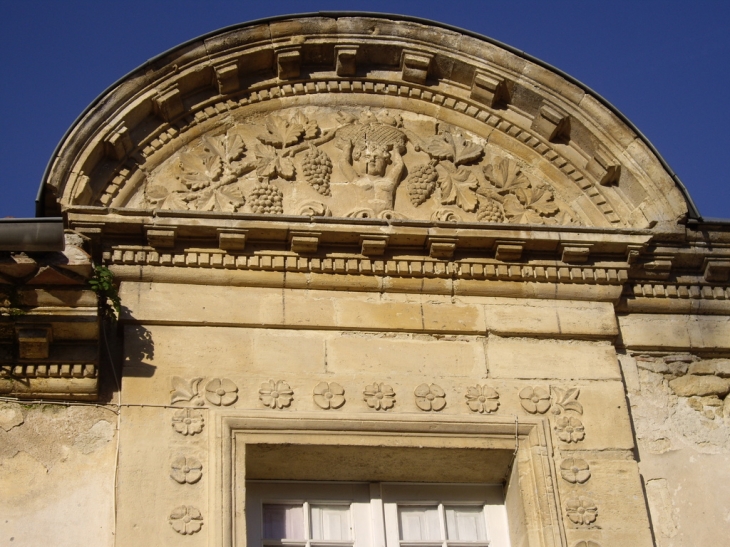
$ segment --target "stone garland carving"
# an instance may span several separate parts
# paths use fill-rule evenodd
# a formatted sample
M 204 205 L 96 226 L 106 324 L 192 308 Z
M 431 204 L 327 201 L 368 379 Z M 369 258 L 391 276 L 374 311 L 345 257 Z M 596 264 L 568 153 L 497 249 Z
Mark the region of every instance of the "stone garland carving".
M 264 405 L 273 409 L 282 409 L 290 406 L 293 399 L 293 391 L 285 381 L 278 381 L 270 380 L 267 382 L 262 383 L 259 392 L 259 398 Z
M 578 496 L 580 497 L 568 499 L 566 503 L 566 513 L 571 522 L 577 525 L 589 525 L 596 521 L 598 513 L 598 509 L 593 500 L 583 496 Z
M 386 411 L 395 405 L 395 393 L 392 386 L 382 383 L 374 383 L 366 386 L 363 392 L 364 399 L 368 406 L 376 410 L 382 410 Z
M 544 414 L 549 410 L 551 403 L 550 393 L 546 388 L 538 386 L 539 387 L 524 387 L 519 393 L 520 402 L 523 409 L 532 414 Z
M 429 384 L 423 383 L 416 387 L 414 391 L 416 404 L 418 408 L 424 411 L 440 411 L 446 406 L 445 393 L 441 387 L 435 384 Z
M 561 462 L 560 471 L 562 478 L 566 481 L 572 484 L 580 483 L 581 484 L 585 483 L 591 476 L 589 465 L 585 460 L 578 458 L 566 458 Z
M 205 389 L 205 395 L 207 400 L 212 404 L 218 406 L 227 406 L 231 405 L 237 400 L 238 396 L 237 394 L 238 390 L 237 386 L 230 380 L 225 378 L 222 379 L 214 378 L 207 383 Z
M 205 403 L 199 393 L 199 385 L 202 380 L 202 378 L 197 377 L 190 380 L 186 380 L 178 376 L 172 376 L 172 383 L 171 404 L 175 404 L 179 402 L 189 402 L 197 406 L 201 406 Z
M 193 484 L 199 481 L 202 476 L 202 465 L 200 461 L 193 457 L 178 457 L 172 462 L 171 467 L 170 477 L 177 482 L 181 484 Z
M 176 532 L 183 535 L 193 534 L 197 532 L 202 528 L 203 522 L 203 518 L 201 512 L 196 508 L 192 506 L 181 505 L 174 509 L 169 516 L 169 523 Z
M 363 108 L 358 114 L 343 110 L 328 118 L 335 126 L 323 132 L 311 114 L 308 118 L 301 108 L 268 115 L 260 122 L 235 125 L 222 135 L 205 135 L 167 163 L 164 176 L 151 175 L 144 191 L 145 206 L 161 209 L 234 212 L 248 211 L 261 214 L 283 214 L 285 210 L 283 185 L 304 181 L 324 199 L 293 204 L 287 212 L 314 216 L 333 214 L 326 200 L 332 198 L 331 181 L 335 162 L 348 188 L 358 206 L 339 215 L 357 218 L 405 218 L 404 213 L 394 211 L 396 191 L 403 180 L 411 206 L 418 209 L 431 199 L 437 208 L 430 218 L 439 221 L 463 221 L 457 210 L 478 221 L 541 224 L 574 224 L 574 215 L 557 200 L 548 184 L 530 180 L 513 159 L 491 155 L 483 165 L 486 148 L 464 136 L 463 130 L 438 122 L 435 136 L 419 136 L 407 127 L 400 115 L 383 110 L 375 113 Z M 416 153 L 407 168 L 404 162 L 408 142 Z M 328 151 L 337 156 L 334 161 L 322 147 L 333 141 Z M 244 138 L 257 140 L 247 147 Z M 253 187 L 242 182 L 255 180 Z
M 313 391 L 313 398 L 316 405 L 325 410 L 341 408 L 345 403 L 345 390 L 341 385 L 335 382 L 321 382 L 316 385 Z
M 467 387 L 466 396 L 466 404 L 469 409 L 474 412 L 485 413 L 491 413 L 497 410 L 499 406 L 499 393 L 494 389 L 485 385 L 476 385 Z
M 205 421 L 203 415 L 200 411 L 188 408 L 186 408 L 175 412 L 172 419 L 172 426 L 176 432 L 186 436 L 198 434 L 203 430 Z

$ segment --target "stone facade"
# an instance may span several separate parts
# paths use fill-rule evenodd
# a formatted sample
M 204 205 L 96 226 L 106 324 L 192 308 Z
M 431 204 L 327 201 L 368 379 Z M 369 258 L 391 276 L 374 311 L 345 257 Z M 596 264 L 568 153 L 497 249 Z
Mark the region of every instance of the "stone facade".
M 730 226 L 697 218 L 692 203 L 652 149 L 601 100 L 548 68 L 481 38 L 407 20 L 344 16 L 328 18 L 281 19 L 222 31 L 174 50 L 140 68 L 89 109 L 64 140 L 44 181 L 46 213 L 64 215 L 67 249 L 52 256 L 9 252 L 0 262 L 0 289 L 5 299 L 0 325 L 0 486 L 0 538 L 15 545 L 246 545 L 253 512 L 246 481 L 290 481 L 500 485 L 511 546 L 685 546 L 722 539 L 730 516 L 730 497 L 723 490 L 730 441 Z M 100 268 L 114 274 L 116 290 L 99 290 Z M 117 321 L 103 304 L 117 290 L 121 304 Z M 392 545 L 374 526 L 373 545 Z

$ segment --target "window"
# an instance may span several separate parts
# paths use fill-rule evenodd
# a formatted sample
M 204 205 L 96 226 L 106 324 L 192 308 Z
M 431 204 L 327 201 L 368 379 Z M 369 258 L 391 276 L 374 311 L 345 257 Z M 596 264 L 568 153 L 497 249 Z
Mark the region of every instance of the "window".
M 377 547 L 510 547 L 501 485 L 394 483 L 359 483 L 303 481 L 247 481 L 247 526 L 249 547 L 287 545 L 309 547 Z

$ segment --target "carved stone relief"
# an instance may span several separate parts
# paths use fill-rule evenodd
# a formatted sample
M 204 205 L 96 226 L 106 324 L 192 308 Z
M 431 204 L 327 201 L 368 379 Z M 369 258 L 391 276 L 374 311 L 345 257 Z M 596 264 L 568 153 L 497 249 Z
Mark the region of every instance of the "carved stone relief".
M 595 522 L 598 514 L 598 509 L 594 501 L 589 498 L 582 496 L 578 496 L 580 497 L 568 499 L 566 503 L 566 513 L 571 522 L 577 525 L 586 526 L 590 525 Z
M 560 468 L 560 472 L 563 479 L 572 484 L 579 483 L 581 484 L 586 482 L 591 476 L 589 465 L 585 460 L 578 458 L 566 458 L 561 463 Z
M 335 382 L 321 382 L 316 385 L 313 391 L 313 398 L 316 405 L 325 410 L 341 408 L 345 403 L 345 390 L 341 385 Z
M 293 391 L 287 383 L 283 381 L 277 381 L 271 380 L 261 384 L 259 391 L 259 398 L 264 405 L 273 409 L 281 409 L 290 406 L 293 399 Z
M 585 436 L 585 430 L 581 420 L 572 416 L 561 416 L 557 418 L 555 428 L 558 438 L 562 441 L 568 443 L 577 442 L 583 440 Z
M 543 414 L 548 411 L 551 405 L 550 393 L 546 388 L 538 386 L 539 387 L 524 387 L 519 393 L 520 402 L 524 410 L 532 414 Z
M 486 413 L 491 413 L 496 411 L 499 406 L 499 395 L 497 391 L 489 386 L 476 385 L 467 387 L 466 398 L 467 407 L 473 412 Z
M 418 408 L 424 411 L 440 411 L 446 406 L 445 393 L 441 387 L 435 384 L 429 384 L 424 383 L 416 387 L 414 391 L 416 404 Z
M 188 408 L 186 408 L 175 412 L 172 418 L 172 426 L 175 431 L 185 436 L 198 434 L 203 430 L 205 422 L 204 416 L 200 411 Z
M 236 401 L 238 397 L 237 393 L 238 389 L 236 385 L 230 380 L 225 378 L 221 379 L 215 378 L 206 383 L 205 393 L 206 399 L 212 404 L 218 406 L 227 406 L 231 405 Z
M 172 462 L 171 467 L 170 477 L 177 482 L 181 484 L 193 484 L 199 481 L 202 476 L 202 465 L 200 461 L 193 457 L 178 457 Z
M 150 173 L 142 189 L 126 206 L 159 209 L 374 218 L 403 218 L 424 220 L 546 224 L 579 224 L 579 217 L 559 196 L 543 174 L 527 171 L 508 153 L 465 131 L 420 114 L 355 107 L 344 108 L 307 107 L 285 109 L 275 114 L 251 116 L 193 140 Z
M 199 393 L 199 385 L 203 378 L 198 377 L 187 380 L 178 376 L 172 376 L 171 404 L 182 403 L 190 403 L 196 406 L 204 406 L 204 401 Z
M 374 384 L 367 385 L 363 391 L 364 399 L 368 406 L 376 410 L 383 410 L 385 411 L 391 408 L 395 405 L 395 393 L 392 386 L 382 383 L 372 383 Z
M 203 522 L 203 518 L 201 512 L 196 508 L 192 506 L 181 505 L 173 510 L 169 517 L 169 522 L 173 529 L 180 534 L 185 535 L 193 534 L 197 532 L 202 528 Z

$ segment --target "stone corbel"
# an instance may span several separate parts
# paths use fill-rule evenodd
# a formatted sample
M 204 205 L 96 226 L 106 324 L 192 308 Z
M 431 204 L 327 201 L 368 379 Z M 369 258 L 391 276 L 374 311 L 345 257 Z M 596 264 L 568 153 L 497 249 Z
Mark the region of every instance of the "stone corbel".
M 424 85 L 427 80 L 429 69 L 433 55 L 420 52 L 416 52 L 407 50 L 403 50 L 401 60 L 402 80 Z
M 335 45 L 335 71 L 338 76 L 355 76 L 357 69 L 356 60 L 356 56 L 358 49 L 358 45 L 346 45 Z
M 668 279 L 673 265 L 673 256 L 655 256 L 654 259 L 643 264 L 643 268 L 646 276 L 655 279 Z
M 289 236 L 291 251 L 300 254 L 311 254 L 317 252 L 319 240 L 321 234 L 313 232 L 291 232 Z
M 476 70 L 474 77 L 470 97 L 491 107 L 509 102 L 509 96 L 506 79 L 500 75 L 494 72 L 486 70 Z
M 245 249 L 247 238 L 247 230 L 231 230 L 219 229 L 218 232 L 219 244 L 219 248 L 228 252 L 241 252 Z
M 511 241 L 507 242 L 501 241 L 495 241 L 495 258 L 500 261 L 507 262 L 519 261 L 521 259 L 524 248 L 524 242 Z
M 534 131 L 549 141 L 552 141 L 560 137 L 568 137 L 570 132 L 570 118 L 567 113 L 555 106 L 547 103 L 543 103 L 536 117 L 534 118 L 531 126 Z
M 22 359 L 48 359 L 50 344 L 52 342 L 53 334 L 51 326 L 36 325 L 30 326 L 18 326 L 16 330 L 16 335 L 19 351 L 19 357 Z
M 592 245 L 588 244 L 569 244 L 561 246 L 562 257 L 562 261 L 566 263 L 586 263 L 589 258 Z
M 163 227 L 148 226 L 146 229 L 146 233 L 148 244 L 149 245 L 155 248 L 171 248 L 175 246 L 176 234 L 176 228 L 172 226 L 161 228 Z
M 387 247 L 389 236 L 380 236 L 368 235 L 366 236 L 361 236 L 360 240 L 361 248 L 361 254 L 368 256 L 383 256 Z
M 133 144 L 130 137 L 129 131 L 124 121 L 121 121 L 104 140 L 105 153 L 111 158 L 120 161 L 124 159 L 129 154 L 133 148 Z
M 178 87 L 177 82 L 157 92 L 153 99 L 154 111 L 164 121 L 169 122 L 181 115 L 184 111 L 184 106 L 182 100 L 182 95 Z
M 445 259 L 449 259 L 453 258 L 457 243 L 457 238 L 441 237 L 432 237 L 428 239 L 429 254 L 432 258 Z
M 301 47 L 298 46 L 276 49 L 276 72 L 279 79 L 283 80 L 299 78 L 301 69 Z
M 711 258 L 706 258 L 703 265 L 704 273 L 704 279 L 709 282 L 726 282 L 730 280 L 730 258 L 719 259 Z
M 586 171 L 598 181 L 600 185 L 607 186 L 618 183 L 620 175 L 620 165 L 609 160 L 606 151 L 598 150 L 592 158 L 588 162 L 586 166 Z
M 639 245 L 629 244 L 626 248 L 626 258 L 628 264 L 632 265 L 637 263 L 641 255 L 645 249 L 645 245 Z
M 218 64 L 214 65 L 215 77 L 215 82 L 221 95 L 232 93 L 239 89 L 239 73 L 238 62 L 237 58 L 232 60 L 227 60 Z

